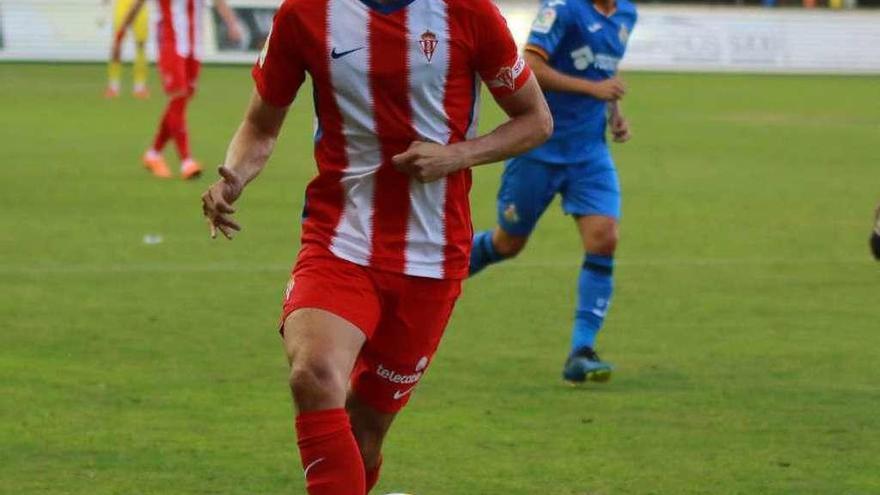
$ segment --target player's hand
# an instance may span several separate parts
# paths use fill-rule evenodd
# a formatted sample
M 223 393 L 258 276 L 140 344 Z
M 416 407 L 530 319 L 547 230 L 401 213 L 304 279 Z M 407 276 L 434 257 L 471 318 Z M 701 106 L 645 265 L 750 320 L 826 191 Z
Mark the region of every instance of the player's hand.
M 593 82 L 591 92 L 592 96 L 605 101 L 616 101 L 622 99 L 626 93 L 626 84 L 617 76 L 605 80 Z
M 235 209 L 231 206 L 240 196 L 244 186 L 244 181 L 229 169 L 221 165 L 218 169 L 221 179 L 216 182 L 202 195 L 203 213 L 209 223 L 211 237 L 216 239 L 218 230 L 228 239 L 232 240 L 234 233 L 241 230 L 241 226 L 232 219 L 231 215 L 235 213 Z
M 451 146 L 446 146 L 435 143 L 420 141 L 414 141 L 405 152 L 395 155 L 392 159 L 394 166 L 400 171 L 423 183 L 433 182 L 467 166 L 464 156 Z
M 630 140 L 632 136 L 631 133 L 628 121 L 620 112 L 612 112 L 609 118 L 609 125 L 613 137 L 613 141 L 619 143 L 624 143 Z
M 243 33 L 240 24 L 237 22 L 233 22 L 228 25 L 227 33 L 229 40 L 236 44 L 241 44 L 243 37 Z

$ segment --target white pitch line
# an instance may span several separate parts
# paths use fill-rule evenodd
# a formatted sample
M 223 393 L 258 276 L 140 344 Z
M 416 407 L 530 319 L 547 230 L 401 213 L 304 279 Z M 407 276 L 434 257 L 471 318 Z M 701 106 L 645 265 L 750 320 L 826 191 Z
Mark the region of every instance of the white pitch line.
M 12 265 L 0 266 L 0 274 L 9 275 L 93 274 L 114 273 L 235 273 L 247 272 L 254 273 L 289 272 L 293 264 L 280 263 L 252 264 L 224 264 L 142 263 L 118 264 L 96 264 L 34 265 Z M 807 266 L 830 265 L 861 265 L 868 266 L 876 264 L 866 257 L 847 259 L 802 259 L 792 258 L 778 259 L 754 258 L 636 259 L 622 259 L 617 262 L 617 266 L 640 267 L 688 266 L 695 267 L 757 266 Z M 505 264 L 505 268 L 516 269 L 557 268 L 568 268 L 577 267 L 580 263 L 580 259 L 549 261 L 516 261 Z

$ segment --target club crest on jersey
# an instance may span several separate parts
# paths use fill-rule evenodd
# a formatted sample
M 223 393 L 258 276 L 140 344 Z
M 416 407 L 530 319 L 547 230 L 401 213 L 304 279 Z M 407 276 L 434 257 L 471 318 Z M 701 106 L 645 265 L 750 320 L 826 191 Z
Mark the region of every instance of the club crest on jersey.
M 439 42 L 436 34 L 427 29 L 421 36 L 419 43 L 422 51 L 428 63 L 431 63 Z
M 515 204 L 512 203 L 508 205 L 503 214 L 505 221 L 511 224 L 515 224 L 519 222 L 520 219 L 518 213 L 517 209 Z
M 627 43 L 630 36 L 630 32 L 626 25 L 622 25 L 618 33 L 620 41 L 625 44 Z

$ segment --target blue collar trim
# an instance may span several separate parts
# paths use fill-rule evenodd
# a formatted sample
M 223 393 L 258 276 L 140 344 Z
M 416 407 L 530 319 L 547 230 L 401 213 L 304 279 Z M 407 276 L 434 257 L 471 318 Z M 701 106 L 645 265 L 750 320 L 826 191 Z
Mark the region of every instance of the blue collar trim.
M 368 7 L 383 14 L 391 14 L 408 6 L 415 0 L 395 0 L 385 3 L 380 2 L 377 0 L 359 0 Z

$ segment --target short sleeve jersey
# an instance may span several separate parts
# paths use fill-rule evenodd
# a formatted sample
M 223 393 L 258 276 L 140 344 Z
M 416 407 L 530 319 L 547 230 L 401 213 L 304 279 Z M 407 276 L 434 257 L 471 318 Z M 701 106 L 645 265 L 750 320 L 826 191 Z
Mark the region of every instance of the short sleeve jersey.
M 637 19 L 636 5 L 627 0 L 618 0 L 615 12 L 610 17 L 598 11 L 590 0 L 544 0 L 538 15 L 534 21 L 526 49 L 537 53 L 545 58 L 554 69 L 568 75 L 596 81 L 608 79 L 616 74 Z M 572 164 L 588 161 L 606 146 L 606 103 L 590 96 L 563 92 L 547 91 L 545 95 L 554 118 L 555 128 L 553 136 L 543 145 L 526 154 L 531 158 L 549 163 Z
M 285 106 L 292 102 L 307 73 L 312 79 L 317 119 L 314 150 L 319 174 L 307 187 L 302 242 L 320 244 L 342 259 L 377 269 L 430 278 L 466 278 L 472 233 L 468 195 L 472 179 L 468 169 L 429 184 L 422 184 L 397 171 L 390 160 L 417 139 L 444 144 L 458 142 L 476 135 L 481 79 L 496 97 L 510 96 L 524 85 L 531 73 L 520 56 L 502 15 L 490 0 L 399 0 L 383 4 L 372 0 L 286 0 L 277 14 L 270 38 L 253 72 L 258 92 L 270 105 Z

